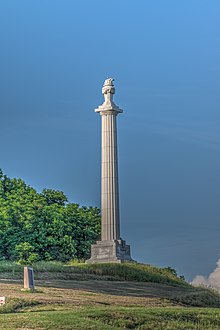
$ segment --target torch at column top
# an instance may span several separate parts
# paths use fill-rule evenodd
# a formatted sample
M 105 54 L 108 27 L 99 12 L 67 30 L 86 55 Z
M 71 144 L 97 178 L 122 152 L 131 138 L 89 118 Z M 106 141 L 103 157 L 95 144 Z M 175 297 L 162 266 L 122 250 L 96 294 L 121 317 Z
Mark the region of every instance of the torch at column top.
M 115 88 L 113 83 L 114 79 L 113 78 L 109 78 L 105 80 L 102 90 L 102 94 L 106 94 L 108 93 L 115 94 Z
M 98 113 L 102 114 L 107 111 L 112 111 L 117 113 L 121 113 L 124 111 L 118 107 L 113 101 L 113 96 L 115 93 L 115 88 L 113 83 L 114 79 L 113 78 L 109 78 L 105 80 L 102 89 L 102 93 L 104 97 L 104 103 L 101 105 L 96 109 L 95 108 L 95 112 L 100 112 Z

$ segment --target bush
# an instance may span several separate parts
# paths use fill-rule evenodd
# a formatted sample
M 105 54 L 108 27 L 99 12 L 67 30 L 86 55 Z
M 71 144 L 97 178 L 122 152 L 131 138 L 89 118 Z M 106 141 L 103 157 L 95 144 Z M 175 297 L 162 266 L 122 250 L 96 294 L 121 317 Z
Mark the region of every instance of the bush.
M 24 242 L 17 245 L 16 245 L 15 249 L 17 253 L 19 260 L 18 258 L 18 263 L 22 265 L 30 264 L 30 265 L 37 261 L 39 257 L 37 253 L 33 253 L 34 249 L 34 248 L 31 244 L 27 242 Z

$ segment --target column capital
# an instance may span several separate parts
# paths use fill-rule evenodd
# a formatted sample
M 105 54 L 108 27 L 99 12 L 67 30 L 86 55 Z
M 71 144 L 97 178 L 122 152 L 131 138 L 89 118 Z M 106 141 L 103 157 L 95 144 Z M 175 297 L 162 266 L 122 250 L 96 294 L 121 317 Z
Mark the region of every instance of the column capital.
M 115 93 L 115 88 L 113 83 L 114 79 L 113 78 L 109 78 L 105 80 L 105 81 L 102 88 L 102 93 L 104 97 L 104 101 L 103 104 L 98 107 L 95 111 L 96 112 L 100 113 L 100 115 L 107 114 L 114 114 L 116 115 L 123 112 L 123 110 L 118 107 L 113 101 L 113 96 Z

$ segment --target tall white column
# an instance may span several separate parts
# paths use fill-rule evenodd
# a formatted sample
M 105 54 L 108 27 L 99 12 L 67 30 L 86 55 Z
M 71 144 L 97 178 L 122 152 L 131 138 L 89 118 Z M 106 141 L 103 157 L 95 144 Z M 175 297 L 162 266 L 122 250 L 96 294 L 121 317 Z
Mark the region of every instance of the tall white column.
M 102 163 L 101 196 L 102 231 L 101 241 L 120 240 L 120 226 L 119 203 L 118 173 L 117 137 L 117 129 L 116 118 L 117 114 L 123 112 L 113 103 L 113 97 L 115 90 L 112 78 L 106 80 L 102 89 L 105 100 L 103 104 L 97 109 L 95 111 L 101 114 L 102 120 Z
M 101 112 L 102 118 L 102 161 L 101 202 L 102 224 L 102 233 L 101 240 L 120 240 L 120 227 L 119 204 L 118 172 L 117 137 L 116 117 L 117 113 L 111 111 Z
M 102 151 L 101 198 L 101 228 L 102 226 L 101 240 L 96 242 L 96 244 L 91 245 L 91 258 L 86 261 L 89 263 L 110 263 L 133 262 L 130 251 L 130 246 L 126 244 L 126 242 L 120 238 L 120 228 L 119 205 L 118 171 L 117 139 L 117 131 L 116 118 L 118 114 L 123 112 L 119 107 L 114 104 L 113 97 L 115 90 L 113 83 L 113 79 L 110 78 L 105 81 L 102 89 L 102 93 L 104 96 L 104 103 L 95 110 L 98 113 L 100 113 L 102 122 Z

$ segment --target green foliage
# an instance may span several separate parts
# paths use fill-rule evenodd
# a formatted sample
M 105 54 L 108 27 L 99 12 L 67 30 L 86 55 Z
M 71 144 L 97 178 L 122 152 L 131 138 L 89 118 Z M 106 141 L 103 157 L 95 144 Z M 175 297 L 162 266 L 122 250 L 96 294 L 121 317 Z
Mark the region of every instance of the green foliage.
M 127 329 L 172 330 L 194 330 L 216 330 L 220 328 L 220 313 L 218 309 L 196 309 L 188 308 L 190 309 L 180 308 L 135 308 L 137 307 L 128 308 L 116 307 L 118 308 L 98 309 L 91 309 L 89 313 L 87 314 L 89 318 L 93 319 L 102 323 L 104 329 L 104 326 L 109 326 L 109 329 Z
M 0 261 L 0 273 L 8 273 L 12 275 L 10 276 L 14 276 L 15 273 L 22 273 L 23 275 L 23 266 L 22 266 L 19 264 L 15 262 L 7 261 Z
M 220 294 L 216 291 L 212 289 L 206 288 L 197 287 L 196 290 L 183 293 L 181 295 L 175 296 L 172 298 L 173 302 L 183 305 L 188 305 L 196 307 L 211 307 L 211 306 L 220 308 Z
M 177 274 L 176 270 L 172 268 L 169 266 L 167 267 L 165 267 L 164 270 L 165 270 L 171 274 L 175 276 L 177 276 Z
M 76 258 L 85 258 L 89 256 L 91 244 L 95 242 L 100 234 L 100 209 L 92 207 L 80 207 L 78 204 L 68 203 L 67 198 L 63 192 L 50 189 L 44 189 L 41 194 L 20 179 L 9 179 L 0 169 L 0 239 L 1 243 L 0 248 L 0 260 L 16 260 L 23 264 L 31 264 L 39 260 L 54 260 L 67 261 Z
M 21 244 L 16 245 L 15 250 L 18 254 L 18 261 L 19 263 L 24 265 L 27 264 L 32 264 L 37 261 L 39 257 L 37 253 L 33 253 L 34 249 L 34 248 L 30 243 L 26 242 L 19 243 Z
M 44 198 L 45 198 L 48 205 L 55 204 L 61 205 L 65 205 L 65 202 L 69 201 L 67 199 L 67 198 L 62 191 L 57 191 L 50 189 L 43 189 L 42 194 Z
M 118 280 L 145 282 L 160 283 L 188 287 L 189 284 L 172 272 L 167 272 L 167 270 L 162 268 L 155 267 L 150 265 L 134 263 L 124 263 L 120 264 L 78 264 L 77 267 L 82 269 L 85 273 L 105 276 L 109 276 L 113 277 Z
M 5 305 L 1 306 L 0 310 L 0 314 L 14 313 L 26 307 L 34 306 L 39 305 L 39 302 L 32 300 L 28 300 L 16 298 L 6 298 L 6 302 Z
M 86 329 L 107 330 L 125 329 L 154 330 L 215 330 L 220 329 L 220 313 L 219 309 L 209 309 L 205 308 L 201 309 L 189 308 L 162 308 L 107 306 L 107 308 L 99 305 L 91 306 L 80 306 L 70 305 L 60 310 L 55 305 L 53 310 L 50 305 L 46 305 L 47 309 L 43 310 L 41 304 L 31 306 L 29 302 L 23 300 L 12 303 L 14 306 L 1 314 L 1 320 L 0 329 L 24 329 L 28 328 L 35 329 L 50 329 L 57 330 L 61 329 L 66 330 L 73 329 L 82 330 Z M 18 312 L 22 309 L 22 313 Z M 15 313 L 12 312 L 14 308 Z
M 149 265 L 134 263 L 128 263 L 116 264 L 112 263 L 104 264 L 87 264 L 83 262 L 83 260 L 72 260 L 67 263 L 63 263 L 59 261 L 41 261 L 34 264 L 34 267 L 36 278 L 38 277 L 38 273 L 47 273 L 48 278 L 50 273 L 56 272 L 56 278 L 65 278 L 65 274 L 68 279 L 75 278 L 75 275 L 80 275 L 84 279 L 102 279 L 116 281 L 125 281 L 146 282 L 166 284 L 183 288 L 191 288 L 191 286 L 185 281 L 161 268 L 155 267 Z M 0 264 L 0 273 L 4 272 L 9 273 L 12 269 L 13 263 L 6 262 L 1 261 Z M 16 267 L 17 271 L 19 271 Z

